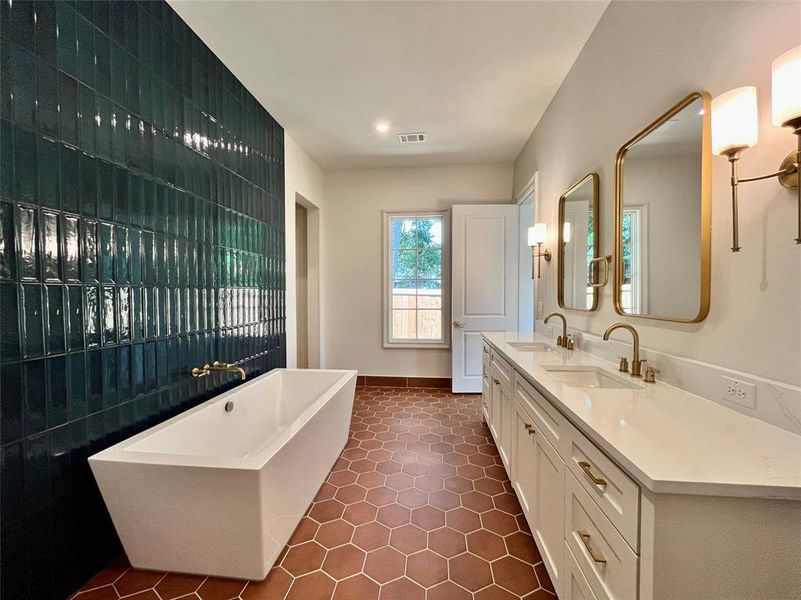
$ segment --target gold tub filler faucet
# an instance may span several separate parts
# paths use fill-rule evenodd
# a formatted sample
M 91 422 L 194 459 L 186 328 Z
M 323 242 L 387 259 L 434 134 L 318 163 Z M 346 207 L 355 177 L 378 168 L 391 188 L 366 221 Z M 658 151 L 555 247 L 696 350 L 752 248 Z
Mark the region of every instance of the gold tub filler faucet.
M 243 368 L 218 361 L 214 361 L 211 365 L 205 364 L 202 368 L 194 367 L 191 373 L 193 377 L 198 378 L 208 376 L 213 371 L 222 371 L 238 373 L 240 380 L 246 380 L 246 374 Z

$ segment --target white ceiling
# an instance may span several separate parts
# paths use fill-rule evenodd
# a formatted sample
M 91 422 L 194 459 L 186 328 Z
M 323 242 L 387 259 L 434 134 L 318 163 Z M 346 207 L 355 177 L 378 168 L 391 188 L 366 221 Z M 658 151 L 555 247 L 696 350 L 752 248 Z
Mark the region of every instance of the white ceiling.
M 607 5 L 609 1 L 451 2 L 300 2 L 168 0 L 176 11 L 323 169 L 339 168 L 449 164 L 513 161 L 564 78 Z M 429 141 L 420 145 L 400 146 L 396 133 L 425 130 Z M 391 124 L 388 134 L 379 135 L 373 127 L 381 119 Z

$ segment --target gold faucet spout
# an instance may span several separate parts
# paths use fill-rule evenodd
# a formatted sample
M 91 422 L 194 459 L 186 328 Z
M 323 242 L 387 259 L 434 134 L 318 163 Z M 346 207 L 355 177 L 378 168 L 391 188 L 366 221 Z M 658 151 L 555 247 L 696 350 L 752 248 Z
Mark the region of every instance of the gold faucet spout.
M 239 375 L 240 380 L 246 380 L 246 373 L 243 368 L 218 361 L 214 361 L 211 365 L 207 364 L 201 368 L 195 367 L 192 371 L 192 376 L 197 378 L 207 376 L 213 371 L 235 372 Z
M 639 347 L 639 337 L 638 333 L 634 327 L 625 323 L 615 323 L 607 328 L 607 329 L 603 335 L 603 340 L 608 341 L 612 332 L 618 329 L 625 329 L 631 333 L 633 340 L 633 352 L 631 368 L 631 375 L 634 377 L 641 377 L 641 367 L 642 361 L 640 360 Z
M 564 315 L 560 313 L 554 312 L 545 317 L 544 322 L 547 324 L 552 317 L 557 317 L 561 319 L 562 323 L 562 335 L 557 338 L 557 345 L 561 347 L 567 347 L 568 340 L 567 327 L 567 321 Z

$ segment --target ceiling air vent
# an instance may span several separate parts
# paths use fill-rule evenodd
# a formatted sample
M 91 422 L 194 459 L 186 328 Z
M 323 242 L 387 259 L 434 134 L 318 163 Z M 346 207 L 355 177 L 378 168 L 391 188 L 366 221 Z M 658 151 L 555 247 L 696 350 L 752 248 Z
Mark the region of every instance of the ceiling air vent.
M 423 132 L 414 132 L 412 133 L 399 133 L 398 136 L 400 143 L 405 144 L 416 143 L 420 143 L 425 142 L 426 138 L 426 134 Z

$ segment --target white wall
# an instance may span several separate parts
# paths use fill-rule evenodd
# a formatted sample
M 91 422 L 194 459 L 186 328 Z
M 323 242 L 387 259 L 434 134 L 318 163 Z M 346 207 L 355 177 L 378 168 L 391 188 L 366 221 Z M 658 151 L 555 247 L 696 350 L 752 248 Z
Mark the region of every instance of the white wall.
M 323 365 L 332 368 L 356 368 L 361 374 L 378 375 L 448 377 L 451 371 L 450 350 L 383 349 L 382 341 L 382 211 L 396 209 L 420 210 L 445 209 L 454 204 L 510 202 L 512 191 L 512 164 L 420 168 L 399 168 L 333 171 L 325 174 L 325 210 L 323 216 L 323 234 L 325 241 L 323 287 L 325 291 L 323 303 Z
M 551 233 L 556 231 L 558 197 L 571 183 L 592 170 L 601 174 L 601 253 L 613 252 L 614 158 L 619 147 L 688 92 L 705 89 L 714 96 L 740 85 L 758 85 L 760 109 L 760 143 L 741 159 L 741 176 L 759 175 L 775 171 L 784 156 L 794 148 L 795 136 L 770 124 L 770 81 L 772 60 L 801 42 L 798 2 L 667 2 L 612 2 L 541 120 L 515 162 L 514 177 L 517 192 L 536 170 L 539 174 L 539 215 L 548 222 Z M 604 288 L 598 311 L 590 315 L 566 311 L 572 326 L 599 334 L 613 321 L 630 321 L 640 330 L 643 345 L 655 349 L 801 386 L 801 246 L 793 244 L 796 208 L 795 195 L 773 180 L 744 184 L 740 192 L 740 237 L 743 250 L 738 255 L 730 252 L 731 221 L 728 164 L 724 157 L 713 158 L 712 265 L 711 312 L 701 324 L 684 325 L 621 317 L 614 312 L 611 285 Z M 538 293 L 546 312 L 556 310 L 556 266 L 553 260 L 548 266 Z
M 286 298 L 287 367 L 296 366 L 297 352 L 296 277 L 296 255 L 295 204 L 300 202 L 310 209 L 307 218 L 310 225 L 310 229 L 314 229 L 315 219 L 319 220 L 323 205 L 323 172 L 310 156 L 285 132 L 285 148 L 284 152 L 285 174 L 285 206 Z M 320 323 L 309 317 L 308 326 L 310 332 L 309 357 L 310 366 L 314 364 L 314 341 L 315 329 L 319 333 Z M 310 280 L 315 277 L 315 259 L 314 252 L 310 252 L 308 258 L 308 275 Z M 320 299 L 315 297 L 315 291 L 310 281 L 307 302 L 311 308 Z M 322 247 L 322 238 L 311 242 L 312 246 Z

